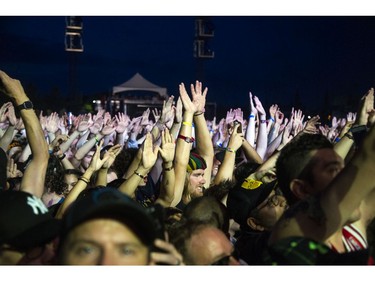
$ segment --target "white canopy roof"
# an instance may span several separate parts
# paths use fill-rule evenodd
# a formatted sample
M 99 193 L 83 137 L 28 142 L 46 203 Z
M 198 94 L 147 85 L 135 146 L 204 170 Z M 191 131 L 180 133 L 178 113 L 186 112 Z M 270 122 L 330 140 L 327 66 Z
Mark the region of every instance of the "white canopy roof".
M 154 84 L 145 79 L 145 78 L 138 73 L 136 73 L 132 78 L 125 82 L 117 86 L 114 86 L 112 92 L 113 95 L 116 95 L 117 93 L 129 91 L 148 91 L 155 92 L 159 94 L 160 98 L 165 99 L 169 98 L 168 97 L 167 93 L 167 89 Z

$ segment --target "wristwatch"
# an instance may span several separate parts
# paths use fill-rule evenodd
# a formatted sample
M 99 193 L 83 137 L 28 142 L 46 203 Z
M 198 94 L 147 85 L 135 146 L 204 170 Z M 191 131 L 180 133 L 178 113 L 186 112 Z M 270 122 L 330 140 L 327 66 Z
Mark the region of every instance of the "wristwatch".
M 29 100 L 27 101 L 26 101 L 23 103 L 17 106 L 18 110 L 29 109 L 33 109 L 33 103 Z
M 192 143 L 196 140 L 192 137 L 189 137 L 181 135 L 178 135 L 178 138 L 182 139 L 187 143 Z

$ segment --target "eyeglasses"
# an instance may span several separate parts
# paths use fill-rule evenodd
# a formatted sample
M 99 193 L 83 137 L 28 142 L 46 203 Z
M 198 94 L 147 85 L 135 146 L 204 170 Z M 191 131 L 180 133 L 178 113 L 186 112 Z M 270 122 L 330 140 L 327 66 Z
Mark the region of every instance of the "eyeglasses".
M 280 200 L 280 195 L 278 194 L 274 194 L 274 195 L 268 198 L 267 202 L 260 207 L 256 208 L 259 210 L 260 210 L 265 207 L 268 206 L 270 208 L 278 206 L 281 202 L 283 200 Z

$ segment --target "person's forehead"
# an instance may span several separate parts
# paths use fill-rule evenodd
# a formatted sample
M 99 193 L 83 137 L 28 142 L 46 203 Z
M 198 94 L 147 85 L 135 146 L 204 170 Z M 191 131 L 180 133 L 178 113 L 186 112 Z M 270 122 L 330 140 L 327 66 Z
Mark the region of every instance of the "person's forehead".
M 120 221 L 115 219 L 107 218 L 102 218 L 93 218 L 85 221 L 81 223 L 72 229 L 69 234 L 70 238 L 76 239 L 94 237 L 101 239 L 111 238 L 116 240 L 120 238 L 124 238 L 127 240 L 134 240 L 140 241 L 139 237 L 136 234 L 129 225 L 127 225 L 124 221 Z M 109 235 L 103 236 L 106 231 Z
M 78 179 L 78 175 L 74 174 L 66 174 L 65 177 L 66 180 L 77 180 Z
M 309 162 L 311 166 L 310 167 L 310 168 L 319 167 L 325 167 L 330 164 L 342 164 L 345 162 L 344 161 L 334 150 L 329 148 L 324 148 L 326 149 L 321 149 L 317 150 L 313 153 L 311 158 Z
M 195 169 L 197 170 L 193 170 L 192 173 L 193 174 L 202 174 L 206 171 L 203 169 Z
M 221 230 L 214 227 L 205 227 L 197 233 L 192 236 L 192 246 L 196 246 L 196 247 L 201 249 L 205 248 L 210 254 L 214 258 L 219 258 L 228 254 L 233 251 L 233 246 L 229 240 Z

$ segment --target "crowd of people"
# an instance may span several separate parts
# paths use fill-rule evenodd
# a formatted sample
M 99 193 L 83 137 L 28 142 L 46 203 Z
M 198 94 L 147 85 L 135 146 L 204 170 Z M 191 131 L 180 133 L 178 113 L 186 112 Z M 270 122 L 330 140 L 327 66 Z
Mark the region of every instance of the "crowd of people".
M 375 173 L 375 129 L 374 88 L 369 89 L 358 102 L 358 111 L 349 113 L 343 118 L 334 116 L 329 124 L 322 124 L 319 116 L 306 117 L 302 110 L 293 108 L 289 114 L 274 104 L 265 110 L 259 97 L 249 93 L 249 103 L 242 108 L 230 109 L 224 117 L 205 118 L 205 107 L 208 90 L 199 80 L 187 87 L 181 82 L 178 97 L 170 96 L 164 103 L 162 109 L 148 108 L 139 116 L 129 116 L 120 112 L 113 116 L 104 110 L 70 116 L 53 112 L 46 115 L 27 96 L 21 82 L 0 70 L 0 92 L 10 100 L 0 107 L 0 264 L 7 265 L 316 265 L 374 265 L 374 247 L 375 185 L 373 181 Z

